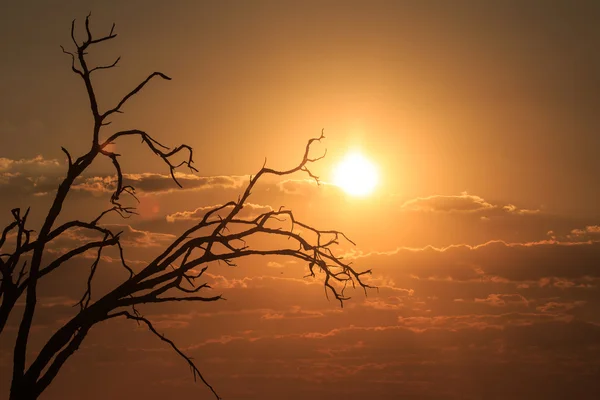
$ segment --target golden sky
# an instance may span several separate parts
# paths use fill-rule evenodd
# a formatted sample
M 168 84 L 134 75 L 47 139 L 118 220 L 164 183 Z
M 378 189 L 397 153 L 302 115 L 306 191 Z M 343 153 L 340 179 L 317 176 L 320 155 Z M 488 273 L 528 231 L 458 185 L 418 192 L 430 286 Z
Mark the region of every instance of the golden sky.
M 248 213 L 286 206 L 300 219 L 321 229 L 341 229 L 358 244 L 338 247 L 357 268 L 374 270 L 369 280 L 379 291 L 355 291 L 343 308 L 326 298 L 321 281 L 303 278 L 308 267 L 284 258 L 248 258 L 235 268 L 211 264 L 207 281 L 228 300 L 209 304 L 172 304 L 144 308 L 145 315 L 196 359 L 205 376 L 225 399 L 531 399 L 598 398 L 600 365 L 600 184 L 598 105 L 600 101 L 600 3 L 595 1 L 140 1 L 23 1 L 1 8 L 0 33 L 0 223 L 9 222 L 11 208 L 32 206 L 31 223 L 39 225 L 66 167 L 62 145 L 75 155 L 87 151 L 91 137 L 91 118 L 83 86 L 58 45 L 70 45 L 69 29 L 72 18 L 83 19 L 91 9 L 93 31 L 104 34 L 115 21 L 118 36 L 89 55 L 94 62 L 107 63 L 122 55 L 118 68 L 96 75 L 101 104 L 110 105 L 153 71 L 163 71 L 174 80 L 152 82 L 115 117 L 110 129 L 141 128 L 168 145 L 186 143 L 194 147 L 198 174 L 182 176 L 183 189 L 176 188 L 163 164 L 134 139 L 117 144 L 127 179 L 138 189 L 140 215 L 128 220 L 110 219 L 106 223 L 123 225 L 127 259 L 140 268 L 208 207 L 236 199 L 266 159 L 269 167 L 286 170 L 300 160 L 307 140 L 324 130 L 326 139 L 314 147 L 314 155 L 328 154 L 312 170 L 324 180 L 320 187 L 300 173 L 284 180 L 266 179 L 254 191 Z M 209 390 L 194 382 L 184 362 L 144 329 L 128 321 L 112 321 L 96 328 L 45 394 L 44 399 L 212 398 Z M 37 344 L 70 316 L 83 288 L 91 260 L 83 258 L 56 275 L 44 286 L 35 323 Z M 113 173 L 110 163 L 99 162 L 79 181 L 69 198 L 64 218 L 90 219 L 107 207 Z M 359 153 L 376 169 L 377 185 L 365 196 L 352 196 L 336 185 L 335 168 L 351 153 Z M 100 292 L 126 277 L 108 257 L 98 278 Z M 11 360 L 7 340 L 0 342 L 0 399 L 5 399 Z M 75 234 L 54 245 L 55 253 L 89 239 Z

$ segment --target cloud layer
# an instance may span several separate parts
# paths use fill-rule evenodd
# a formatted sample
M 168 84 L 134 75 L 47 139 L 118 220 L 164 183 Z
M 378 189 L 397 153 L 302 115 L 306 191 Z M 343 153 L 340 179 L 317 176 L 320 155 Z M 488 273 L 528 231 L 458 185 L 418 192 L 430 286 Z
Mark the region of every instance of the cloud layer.
M 356 249 L 342 242 L 336 250 L 357 268 L 374 270 L 365 280 L 379 290 L 348 290 L 351 300 L 342 308 L 326 299 L 321 277 L 307 278 L 307 265 L 277 257 L 243 259 L 236 268 L 211 264 L 203 279 L 212 287 L 206 294 L 222 294 L 227 300 L 212 305 L 164 304 L 140 309 L 161 331 L 177 341 L 195 360 L 224 398 L 381 398 L 475 399 L 479 398 L 560 399 L 567 397 L 594 398 L 600 391 L 594 372 L 600 368 L 600 319 L 596 311 L 600 305 L 600 221 L 560 217 L 469 194 L 426 196 L 405 200 L 388 195 L 373 206 L 340 201 L 342 194 L 337 188 L 300 179 L 261 184 L 239 216 L 249 218 L 285 205 L 300 218 L 321 228 L 340 227 L 359 241 Z M 124 321 L 113 321 L 97 328 L 46 395 L 48 399 L 80 398 L 83 389 L 77 385 L 66 395 L 70 382 L 85 382 L 88 399 L 102 399 L 116 393 L 153 398 L 204 395 L 204 388 L 192 385 L 182 362 L 145 330 Z M 150 207 L 157 206 L 150 219 L 108 220 L 104 226 L 122 232 L 126 261 L 136 272 L 188 226 L 198 220 L 228 195 L 248 181 L 243 177 L 177 175 L 187 192 L 185 205 L 169 175 L 147 173 L 126 175 L 126 184 L 134 185 Z M 35 321 L 34 347 L 73 313 L 96 253 L 85 254 L 51 276 L 41 293 L 40 312 Z M 38 157 L 31 160 L 2 160 L 0 186 L 47 202 L 59 176 L 58 163 Z M 80 179 L 73 193 L 87 211 L 100 212 L 107 203 L 98 197 L 114 190 L 114 176 L 97 176 Z M 97 273 L 94 294 L 98 296 L 127 278 L 117 253 L 106 250 Z M 57 257 L 72 247 L 98 238 L 87 230 L 74 229 L 49 245 L 49 258 Z M 0 347 L 0 368 L 3 377 L 9 376 L 10 354 L 4 341 Z M 15 320 L 10 322 L 8 332 L 16 332 Z M 138 385 L 135 394 L 127 392 L 132 383 Z

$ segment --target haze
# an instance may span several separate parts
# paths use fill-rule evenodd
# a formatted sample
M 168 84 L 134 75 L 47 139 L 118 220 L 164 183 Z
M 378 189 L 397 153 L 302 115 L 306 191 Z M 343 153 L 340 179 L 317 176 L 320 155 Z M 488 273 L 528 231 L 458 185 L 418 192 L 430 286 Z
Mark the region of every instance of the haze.
M 0 223 L 9 222 L 11 208 L 32 206 L 31 222 L 39 225 L 66 165 L 61 145 L 75 155 L 88 149 L 91 121 L 83 87 L 58 45 L 70 45 L 70 23 L 92 11 L 92 28 L 103 33 L 115 22 L 118 38 L 92 55 L 94 61 L 109 62 L 122 55 L 119 68 L 97 75 L 100 101 L 109 104 L 153 71 L 164 71 L 174 80 L 150 84 L 114 121 L 114 129 L 138 127 L 171 145 L 186 143 L 195 148 L 198 175 L 182 179 L 184 189 L 177 189 L 160 162 L 133 140 L 119 147 L 125 171 L 140 193 L 139 217 L 109 222 L 124 225 L 128 260 L 142 264 L 194 221 L 204 208 L 236 199 L 251 175 L 263 165 L 286 169 L 301 157 L 306 141 L 324 131 L 326 138 L 315 150 L 315 155 L 328 154 L 313 169 L 325 182 L 319 187 L 301 174 L 291 180 L 264 182 L 253 195 L 248 213 L 284 206 L 315 227 L 341 229 L 358 245 L 338 248 L 357 266 L 374 270 L 370 280 L 380 291 L 355 291 L 343 309 L 326 299 L 321 283 L 304 278 L 307 266 L 281 259 L 256 258 L 234 267 L 210 266 L 209 284 L 229 300 L 213 304 L 174 304 L 144 309 L 146 316 L 191 354 L 223 399 L 600 399 L 600 184 L 600 121 L 597 114 L 600 101 L 600 3 L 595 1 L 128 1 L 28 1 L 3 5 L 0 24 Z M 152 335 L 130 322 L 115 322 L 100 326 L 67 365 L 42 399 L 212 398 L 202 385 L 194 384 L 186 365 Z M 43 311 L 35 320 L 38 341 L 54 330 L 72 311 L 89 268 L 85 260 L 43 289 Z M 84 219 L 107 207 L 111 165 L 98 163 L 71 194 L 67 217 Z M 333 184 L 335 166 L 356 149 L 378 168 L 377 186 L 369 195 L 353 196 Z M 8 385 L 12 358 L 6 342 L 0 343 L 0 387 Z M 106 287 L 124 277 L 107 259 L 99 282 Z

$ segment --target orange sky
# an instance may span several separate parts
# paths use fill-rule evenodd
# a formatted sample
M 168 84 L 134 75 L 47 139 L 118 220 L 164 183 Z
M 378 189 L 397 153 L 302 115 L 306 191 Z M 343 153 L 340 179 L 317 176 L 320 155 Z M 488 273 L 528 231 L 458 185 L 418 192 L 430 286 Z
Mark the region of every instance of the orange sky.
M 141 128 L 168 145 L 187 143 L 195 148 L 198 174 L 182 178 L 183 190 L 174 185 L 163 165 L 134 139 L 117 144 L 128 179 L 138 190 L 140 216 L 128 220 L 110 219 L 106 223 L 123 225 L 127 259 L 139 268 L 191 224 L 203 208 L 236 199 L 267 157 L 268 166 L 285 170 L 301 158 L 305 143 L 324 128 L 326 139 L 314 148 L 315 155 L 329 152 L 313 169 L 326 183 L 318 187 L 301 175 L 260 183 L 250 200 L 256 210 L 287 207 L 300 219 L 319 228 L 343 230 L 358 245 L 337 248 L 360 269 L 374 269 L 370 280 L 380 291 L 354 292 L 344 308 L 327 300 L 320 280 L 303 279 L 307 267 L 286 259 L 249 258 L 233 268 L 211 264 L 207 281 L 228 300 L 214 304 L 174 304 L 143 308 L 145 314 L 195 358 L 206 377 L 225 399 L 364 399 L 532 399 L 597 398 L 600 351 L 600 212 L 598 176 L 600 65 L 600 8 L 597 2 L 497 1 L 206 1 L 190 2 L 61 0 L 53 2 L 24 1 L 6 6 L 0 17 L 0 191 L 0 223 L 9 222 L 11 208 L 32 206 L 32 225 L 39 225 L 66 166 L 61 146 L 78 155 L 89 147 L 91 121 L 84 89 L 58 45 L 70 45 L 69 23 L 92 10 L 92 28 L 102 34 L 115 21 L 118 38 L 102 45 L 89 57 L 100 64 L 122 55 L 118 68 L 98 76 L 96 82 L 102 105 L 111 104 L 154 70 L 169 74 L 173 81 L 152 81 L 115 119 L 110 129 Z M 193 381 L 185 364 L 148 332 L 129 321 L 114 321 L 97 327 L 42 399 L 167 398 L 211 398 L 209 390 Z M 92 261 L 82 258 L 51 278 L 42 289 L 34 347 L 73 312 Z M 111 163 L 98 162 L 71 193 L 64 218 L 91 219 L 108 205 Z M 334 167 L 349 150 L 359 150 L 378 167 L 380 182 L 372 195 L 357 199 L 331 184 Z M 7 344 L 15 329 L 0 341 L 0 400 L 5 398 L 12 357 Z M 100 292 L 126 277 L 108 258 L 97 280 Z M 88 239 L 75 234 L 53 245 L 55 253 Z

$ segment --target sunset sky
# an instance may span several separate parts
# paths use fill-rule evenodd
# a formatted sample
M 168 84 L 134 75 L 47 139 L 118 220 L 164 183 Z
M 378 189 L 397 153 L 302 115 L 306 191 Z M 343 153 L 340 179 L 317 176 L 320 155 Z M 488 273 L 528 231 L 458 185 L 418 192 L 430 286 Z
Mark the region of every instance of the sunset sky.
M 223 294 L 227 301 L 202 304 L 171 304 L 142 307 L 143 313 L 196 360 L 201 371 L 224 399 L 531 399 L 600 398 L 600 118 L 600 1 L 284 1 L 125 1 L 25 0 L 1 6 L 0 22 L 0 228 L 11 222 L 11 208 L 31 206 L 31 228 L 38 229 L 67 167 L 62 145 L 77 157 L 90 149 L 92 120 L 85 89 L 59 45 L 71 48 L 70 23 L 76 17 L 83 38 L 82 22 L 90 10 L 92 31 L 104 36 L 115 22 L 118 38 L 95 46 L 88 56 L 93 64 L 109 64 L 120 55 L 119 67 L 94 75 L 101 108 L 107 109 L 154 71 L 165 72 L 173 81 L 153 80 L 114 117 L 105 135 L 121 129 L 142 128 L 166 145 L 188 144 L 194 148 L 197 174 L 181 176 L 182 190 L 170 179 L 168 168 L 136 139 L 117 143 L 125 175 L 139 193 L 139 217 L 105 220 L 109 226 L 121 225 L 127 260 L 140 269 L 209 208 L 237 198 L 266 160 L 269 167 L 286 170 L 299 163 L 307 141 L 324 131 L 326 138 L 313 147 L 313 156 L 328 155 L 310 168 L 323 181 L 319 187 L 304 174 L 261 181 L 250 199 L 247 216 L 283 206 L 312 227 L 343 230 L 357 245 L 343 243 L 335 250 L 359 270 L 374 270 L 366 280 L 380 290 L 354 291 L 343 307 L 326 297 L 321 279 L 304 278 L 308 266 L 287 258 L 248 258 L 235 267 L 210 265 L 206 277 L 212 295 Z M 194 381 L 185 362 L 142 326 L 116 319 L 97 326 L 41 399 L 211 399 L 210 390 Z M 90 255 L 51 276 L 41 289 L 32 352 L 74 313 L 89 271 Z M 108 207 L 113 170 L 108 160 L 98 160 L 71 191 L 62 219 L 90 220 Z M 374 189 L 357 197 L 335 177 L 340 165 L 348 154 L 359 154 L 367 163 L 359 171 L 373 167 Z M 13 344 L 20 306 L 0 339 L 0 400 L 8 399 Z M 101 292 L 127 278 L 114 259 L 105 259 L 97 279 Z M 90 239 L 73 233 L 48 247 L 54 255 Z

